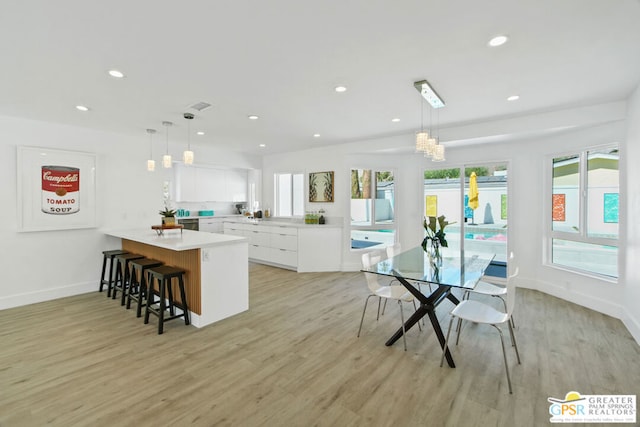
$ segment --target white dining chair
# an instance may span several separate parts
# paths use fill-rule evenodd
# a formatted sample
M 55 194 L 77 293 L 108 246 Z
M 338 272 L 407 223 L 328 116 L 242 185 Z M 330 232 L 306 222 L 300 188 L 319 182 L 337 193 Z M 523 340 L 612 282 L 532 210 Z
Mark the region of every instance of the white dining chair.
M 503 334 L 501 329 L 497 325 L 506 323 L 509 329 L 512 344 L 515 349 L 518 364 L 521 364 L 519 353 L 512 325 L 510 321 L 513 311 L 515 303 L 515 283 L 514 279 L 517 275 L 519 270 L 516 266 L 514 274 L 508 277 L 506 291 L 506 312 L 500 311 L 484 303 L 474 300 L 464 300 L 457 304 L 450 313 L 451 317 L 443 349 L 440 365 L 442 367 L 454 319 L 464 320 L 480 324 L 487 324 L 493 326 L 499 333 L 510 395 L 512 392 L 512 388 Z M 456 345 L 458 344 L 462 327 L 458 327 Z
M 393 300 L 397 301 L 400 308 L 402 330 L 403 334 L 404 350 L 407 350 L 405 325 L 402 302 L 412 302 L 415 310 L 417 309 L 414 296 L 401 284 L 397 285 L 392 284 L 387 286 L 381 285 L 378 281 L 378 274 L 364 272 L 370 294 L 367 297 L 362 315 L 357 337 L 359 337 L 361 332 L 363 322 L 369 298 L 374 297 L 378 297 L 378 310 L 376 320 L 379 320 L 380 312 L 380 307 L 382 299 L 389 300 Z M 373 265 L 381 261 L 380 255 L 367 253 L 362 255 L 362 264 L 364 269 L 368 269 Z M 418 325 L 421 331 L 420 322 L 419 321 Z
M 507 287 L 500 284 L 491 282 L 491 276 L 484 276 L 476 285 L 473 289 L 466 289 L 462 299 L 469 299 L 470 296 L 474 294 L 479 295 L 490 296 L 501 300 L 506 312 L 507 310 L 507 306 L 505 298 L 507 294 Z M 509 262 L 513 264 L 515 258 L 513 252 L 511 252 L 509 258 Z M 512 315 L 510 321 L 512 327 L 515 327 L 514 318 Z
M 394 245 L 386 247 L 387 258 L 391 258 L 396 255 L 400 253 L 402 251 L 401 244 L 399 243 L 395 243 Z M 409 282 L 417 286 L 418 290 L 422 291 L 421 290 L 421 282 L 419 281 L 413 281 L 409 280 Z M 432 292 L 431 284 L 427 283 L 430 292 Z

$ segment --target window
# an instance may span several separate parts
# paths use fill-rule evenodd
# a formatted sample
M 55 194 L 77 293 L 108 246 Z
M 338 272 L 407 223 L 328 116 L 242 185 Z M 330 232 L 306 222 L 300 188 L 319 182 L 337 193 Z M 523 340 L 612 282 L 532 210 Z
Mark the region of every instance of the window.
M 367 169 L 351 169 L 351 243 L 352 249 L 360 249 L 374 247 L 382 248 L 395 244 L 395 188 L 394 175 L 392 171 L 378 171 Z
M 507 163 L 490 163 L 479 165 L 466 165 L 462 168 L 424 170 L 423 216 L 444 216 L 449 223 L 445 230 L 449 253 L 463 250 L 476 254 L 494 256 L 493 265 L 506 265 L 507 257 L 508 224 L 507 213 L 508 169 Z M 475 172 L 478 191 L 478 206 L 469 203 L 469 192 L 471 176 Z
M 276 173 L 274 176 L 274 196 L 275 216 L 285 217 L 302 216 L 304 212 L 304 175 L 301 173 Z
M 617 147 L 613 146 L 552 158 L 551 230 L 550 261 L 554 265 L 617 279 L 618 273 L 619 171 L 619 153 Z

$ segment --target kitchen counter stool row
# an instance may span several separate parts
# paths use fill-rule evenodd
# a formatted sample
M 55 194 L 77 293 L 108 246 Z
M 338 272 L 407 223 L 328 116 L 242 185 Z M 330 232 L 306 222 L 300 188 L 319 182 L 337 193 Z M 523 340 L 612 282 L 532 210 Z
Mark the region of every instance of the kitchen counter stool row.
M 185 270 L 171 266 L 165 265 L 160 261 L 155 260 L 123 250 L 108 250 L 103 252 L 103 262 L 99 288 L 99 292 L 103 292 L 103 287 L 107 285 L 107 297 L 116 299 L 118 290 L 121 290 L 120 303 L 128 309 L 131 309 L 131 300 L 136 302 L 136 317 L 142 317 L 142 307 L 145 306 L 144 321 L 146 325 L 149 321 L 149 314 L 153 314 L 158 317 L 158 334 L 162 334 L 164 322 L 183 316 L 186 325 L 190 324 L 189 314 L 184 284 Z M 174 299 L 174 292 L 173 279 L 176 279 L 179 296 L 179 300 Z M 107 277 L 107 264 L 110 264 Z M 156 280 L 158 286 L 154 286 Z M 177 307 L 180 311 L 176 312 Z

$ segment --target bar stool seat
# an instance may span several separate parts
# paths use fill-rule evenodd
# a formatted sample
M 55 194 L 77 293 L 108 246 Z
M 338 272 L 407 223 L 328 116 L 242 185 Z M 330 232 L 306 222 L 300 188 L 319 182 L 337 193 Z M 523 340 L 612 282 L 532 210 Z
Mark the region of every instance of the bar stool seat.
M 119 249 L 117 250 L 108 250 L 102 251 L 103 257 L 103 261 L 100 280 L 99 292 L 103 292 L 103 286 L 107 285 L 108 292 L 108 296 L 110 296 L 111 289 L 113 285 L 114 274 L 115 270 L 115 266 L 114 259 L 116 255 L 121 255 L 129 252 Z M 107 263 L 109 260 L 109 274 L 108 278 L 105 278 Z
M 117 291 L 118 289 L 122 290 L 121 305 L 125 305 L 125 299 L 127 286 L 129 286 L 130 277 L 129 272 L 129 262 L 132 260 L 141 259 L 145 257 L 142 255 L 131 253 L 115 255 L 116 267 L 116 275 L 113 284 L 111 297 L 116 300 Z
M 186 325 L 190 324 L 189 314 L 184 286 L 184 278 L 185 270 L 183 269 L 165 265 L 148 269 L 149 280 L 146 304 L 144 323 L 148 325 L 150 312 L 158 317 L 158 334 L 162 334 L 164 322 L 177 318 L 183 317 Z M 174 301 L 171 281 L 177 277 L 180 296 L 180 301 Z M 158 295 L 159 299 L 155 301 L 154 281 L 158 280 Z M 166 304 L 167 300 L 169 304 L 169 316 L 166 316 Z M 174 312 L 176 307 L 182 311 L 179 315 Z M 158 304 L 157 308 L 154 304 Z
M 142 258 L 140 259 L 132 260 L 129 262 L 130 268 L 130 283 L 127 289 L 126 308 L 130 309 L 132 300 L 136 301 L 137 305 L 136 313 L 136 317 L 141 317 L 142 305 L 147 295 L 148 283 L 147 277 L 149 268 L 159 267 L 163 265 L 162 261 L 146 258 Z

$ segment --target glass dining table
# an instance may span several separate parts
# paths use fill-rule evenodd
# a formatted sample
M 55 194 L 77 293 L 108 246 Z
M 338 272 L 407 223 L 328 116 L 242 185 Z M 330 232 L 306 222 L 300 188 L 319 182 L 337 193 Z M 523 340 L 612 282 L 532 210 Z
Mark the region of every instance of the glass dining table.
M 360 271 L 391 277 L 399 281 L 416 299 L 420 305 L 416 311 L 406 321 L 404 327 L 406 332 L 427 314 L 442 348 L 445 344 L 445 338 L 435 312 L 436 307 L 446 299 L 457 305 L 461 301 L 451 292 L 452 288 L 473 289 L 484 274 L 485 270 L 496 255 L 458 252 L 449 254 L 445 252 L 440 260 L 436 261 L 432 258 L 420 247 L 416 247 L 374 264 L 368 269 L 364 269 Z M 402 336 L 403 331 L 401 327 L 385 344 L 389 347 Z M 455 364 L 448 348 L 445 353 L 449 366 L 453 368 Z M 410 282 L 425 284 L 420 289 Z

